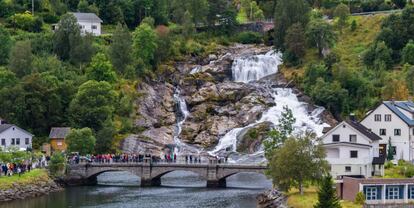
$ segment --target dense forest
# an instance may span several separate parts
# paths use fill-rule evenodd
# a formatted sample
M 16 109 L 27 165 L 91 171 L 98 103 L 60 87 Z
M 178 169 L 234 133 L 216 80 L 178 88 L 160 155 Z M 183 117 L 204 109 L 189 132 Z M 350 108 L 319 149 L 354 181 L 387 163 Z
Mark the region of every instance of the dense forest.
M 339 117 L 355 110 L 360 115 L 382 99 L 407 99 L 414 91 L 414 68 L 409 66 L 414 63 L 414 43 L 409 40 L 414 38 L 414 10 L 403 0 L 359 0 L 350 2 L 345 0 L 153 0 L 39 0 L 31 1 L 15 0 L 0 0 L 0 117 L 30 131 L 36 135 L 34 148 L 46 141 L 50 128 L 58 126 L 70 126 L 74 128 L 90 128 L 96 140 L 95 152 L 116 151 L 115 143 L 125 135 L 140 129 L 132 124 L 135 115 L 134 98 L 142 93 L 135 90 L 138 82 L 162 79 L 163 75 L 173 70 L 172 63 L 191 57 L 207 56 L 220 45 L 228 45 L 233 42 L 274 44 L 276 49 L 283 51 L 286 71 L 290 71 L 297 84 L 319 104 L 326 107 Z M 396 13 L 385 18 L 378 35 L 360 59 L 363 64 L 356 67 L 349 66 L 341 61 L 341 53 L 335 50 L 343 34 L 364 31 L 358 22 L 350 21 L 348 13 L 398 9 L 408 7 L 401 13 Z M 70 12 L 91 12 L 97 14 L 103 21 L 104 34 L 98 37 L 81 34 L 75 18 Z M 234 33 L 235 27 L 243 22 L 275 19 L 275 31 L 264 36 L 252 32 Z M 58 29 L 54 33 L 51 29 L 52 24 L 58 24 Z M 202 32 L 196 32 L 199 27 L 208 28 Z M 330 48 L 332 52 L 326 55 L 325 50 Z M 334 17 L 333 23 L 325 20 Z

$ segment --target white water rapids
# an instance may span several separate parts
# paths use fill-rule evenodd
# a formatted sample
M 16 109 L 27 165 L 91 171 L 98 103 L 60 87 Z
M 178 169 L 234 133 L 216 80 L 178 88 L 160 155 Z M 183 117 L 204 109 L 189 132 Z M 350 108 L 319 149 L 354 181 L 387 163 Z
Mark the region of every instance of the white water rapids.
M 247 126 L 233 129 L 228 132 L 220 139 L 218 145 L 208 154 L 216 155 L 223 151 L 230 152 L 237 152 L 237 136 L 244 130 L 252 127 L 263 122 L 270 122 L 277 127 L 284 106 L 288 106 L 292 111 L 293 115 L 296 119 L 294 126 L 295 133 L 308 131 L 312 131 L 321 137 L 323 128 L 330 125 L 321 122 L 320 115 L 325 109 L 320 107 L 311 112 L 308 112 L 306 103 L 299 101 L 297 97 L 290 88 L 273 88 L 269 86 L 264 86 L 271 92 L 276 105 L 270 108 L 262 114 L 261 118 L 255 122 Z M 248 84 L 258 84 L 250 82 L 259 80 L 264 77 L 278 72 L 278 67 L 281 63 L 281 54 L 270 50 L 269 53 L 238 58 L 233 62 L 232 69 L 233 80 L 236 82 L 242 82 Z M 184 98 L 180 96 L 180 91 L 177 87 L 174 97 L 180 110 L 181 118 L 178 119 L 176 133 L 174 137 L 175 145 L 181 150 L 185 149 L 194 152 L 200 153 L 201 150 L 183 143 L 179 138 L 182 129 L 182 125 L 189 114 L 186 103 Z M 260 150 L 254 154 L 242 155 L 234 160 L 228 160 L 232 162 L 259 161 L 263 161 L 263 151 Z M 201 67 L 193 69 L 192 73 L 197 73 Z
M 284 106 L 288 106 L 292 111 L 293 115 L 296 119 L 294 126 L 295 132 L 300 133 L 298 132 L 312 131 L 321 137 L 323 128 L 329 125 L 320 122 L 319 116 L 325 109 L 321 107 L 317 108 L 312 112 L 307 112 L 307 104 L 299 101 L 297 97 L 290 88 L 269 88 L 272 92 L 273 97 L 276 105 L 272 107 L 262 114 L 261 118 L 255 122 L 245 127 L 232 129 L 220 139 L 219 144 L 209 154 L 216 154 L 222 150 L 237 152 L 237 137 L 244 129 L 252 127 L 263 122 L 270 122 L 276 126 L 279 122 L 280 117 Z M 281 63 L 280 54 L 272 51 L 262 55 L 257 55 L 250 57 L 236 59 L 233 64 L 232 70 L 234 81 L 248 83 L 252 81 L 256 81 L 264 77 L 278 72 L 278 67 Z M 250 156 L 262 155 L 262 151 L 260 151 Z M 242 157 L 237 161 L 246 159 L 246 157 Z

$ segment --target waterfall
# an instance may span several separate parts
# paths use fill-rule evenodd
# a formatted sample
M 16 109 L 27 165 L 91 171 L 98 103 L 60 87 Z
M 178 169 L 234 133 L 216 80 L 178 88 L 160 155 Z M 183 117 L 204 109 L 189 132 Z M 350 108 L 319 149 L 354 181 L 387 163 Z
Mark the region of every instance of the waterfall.
M 272 96 L 276 105 L 270 108 L 265 112 L 263 113 L 261 118 L 255 122 L 245 127 L 232 129 L 220 139 L 218 145 L 211 151 L 208 153 L 215 155 L 222 151 L 226 151 L 237 152 L 237 137 L 241 131 L 263 122 L 270 122 L 275 125 L 278 125 L 284 106 L 288 106 L 292 111 L 293 116 L 297 119 L 293 126 L 296 134 L 297 133 L 308 131 L 312 131 L 321 137 L 323 128 L 330 125 L 321 122 L 320 115 L 324 110 L 321 106 L 310 112 L 308 112 L 306 103 L 300 102 L 291 88 L 273 88 L 269 86 L 268 89 L 272 94 Z M 232 68 L 234 81 L 247 83 L 258 80 L 264 77 L 278 72 L 278 65 L 281 63 L 280 54 L 272 51 L 262 55 L 258 55 L 246 58 L 241 58 L 234 61 Z M 263 155 L 263 150 L 249 156 Z M 243 156 L 239 161 L 249 157 Z
M 177 117 L 177 121 L 176 130 L 174 134 L 174 143 L 177 148 L 174 149 L 175 153 L 181 152 L 185 150 L 186 151 L 195 152 L 199 153 L 200 151 L 196 148 L 190 146 L 186 144 L 180 140 L 180 135 L 182 131 L 182 126 L 185 121 L 189 115 L 190 113 L 188 110 L 187 105 L 185 99 L 181 96 L 181 92 L 180 88 L 177 87 L 174 93 L 173 97 L 176 103 L 178 108 Z
M 277 73 L 278 69 L 277 65 L 278 66 L 281 62 L 281 54 L 270 51 L 265 54 L 250 56 L 236 59 L 233 63 L 232 68 L 233 80 L 237 82 L 242 82 L 247 83 L 251 81 L 255 81 L 260 79 L 266 76 Z

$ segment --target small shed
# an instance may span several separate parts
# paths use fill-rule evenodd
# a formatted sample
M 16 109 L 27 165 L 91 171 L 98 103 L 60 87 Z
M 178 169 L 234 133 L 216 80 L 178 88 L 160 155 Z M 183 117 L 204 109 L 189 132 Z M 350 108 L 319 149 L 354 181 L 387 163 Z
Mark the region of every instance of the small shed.
M 58 151 L 63 152 L 61 151 L 66 151 L 67 147 L 67 145 L 65 142 L 65 140 L 71 129 L 68 127 L 53 127 L 51 130 L 49 137 L 50 139 L 51 150 L 54 151 Z

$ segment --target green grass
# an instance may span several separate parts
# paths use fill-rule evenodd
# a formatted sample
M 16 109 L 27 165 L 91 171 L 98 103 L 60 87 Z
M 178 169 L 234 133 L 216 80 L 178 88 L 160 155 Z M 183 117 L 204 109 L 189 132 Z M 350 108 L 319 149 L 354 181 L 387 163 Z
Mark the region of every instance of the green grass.
M 30 172 L 26 172 L 26 173 L 21 175 L 20 177 L 16 174 L 10 177 L 6 176 L 1 176 L 0 179 L 0 190 L 3 190 L 12 188 L 15 186 L 24 186 L 24 185 L 37 183 L 43 181 L 47 181 L 50 179 L 48 175 L 46 170 L 42 169 L 35 169 Z
M 300 194 L 298 190 L 291 190 L 288 194 L 288 205 L 289 207 L 300 208 L 313 208 L 313 207 L 317 202 L 318 201 L 317 196 L 317 188 L 315 187 L 310 187 L 305 189 L 304 195 L 300 195 Z M 363 206 L 355 204 L 353 202 L 345 201 L 341 201 L 342 208 L 360 208 Z

